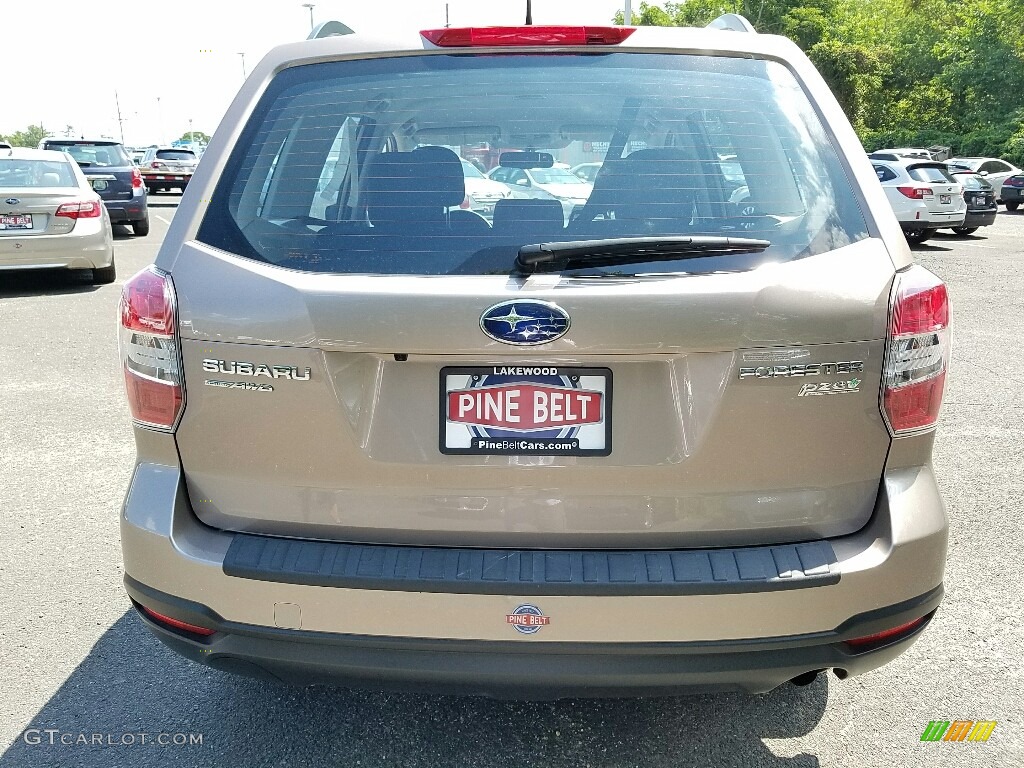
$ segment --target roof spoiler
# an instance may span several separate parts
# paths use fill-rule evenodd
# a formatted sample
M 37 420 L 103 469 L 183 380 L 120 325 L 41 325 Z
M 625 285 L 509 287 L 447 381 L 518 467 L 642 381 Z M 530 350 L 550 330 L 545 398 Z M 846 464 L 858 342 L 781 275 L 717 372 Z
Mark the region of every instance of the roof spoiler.
M 728 13 L 720 16 L 705 26 L 708 28 L 739 32 L 754 33 L 756 34 L 756 30 L 753 26 L 744 16 L 738 14 Z
M 354 34 L 354 30 L 339 21 L 325 21 L 315 27 L 306 39 L 310 40 L 324 38 L 334 36 L 340 36 Z

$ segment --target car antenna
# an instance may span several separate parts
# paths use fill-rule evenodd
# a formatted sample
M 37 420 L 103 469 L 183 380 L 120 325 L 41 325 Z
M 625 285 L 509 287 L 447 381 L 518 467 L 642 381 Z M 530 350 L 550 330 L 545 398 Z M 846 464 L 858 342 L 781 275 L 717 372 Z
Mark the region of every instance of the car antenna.
M 532 14 L 532 0 L 526 0 L 526 14 L 525 25 L 533 25 Z

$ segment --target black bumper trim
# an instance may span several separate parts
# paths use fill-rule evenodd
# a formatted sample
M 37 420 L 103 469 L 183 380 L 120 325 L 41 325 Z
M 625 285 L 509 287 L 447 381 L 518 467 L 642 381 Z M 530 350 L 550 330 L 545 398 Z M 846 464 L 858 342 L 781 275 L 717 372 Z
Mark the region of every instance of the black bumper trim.
M 961 226 L 965 228 L 972 227 L 990 226 L 994 224 L 997 216 L 998 209 L 994 207 L 990 209 L 976 210 L 968 210 L 964 223 Z
M 819 587 L 837 583 L 840 577 L 833 547 L 826 541 L 758 547 L 696 550 L 514 550 L 366 545 L 236 534 L 225 556 L 223 568 L 226 575 L 261 581 L 356 589 L 467 594 L 534 595 L 676 595 L 725 594 Z
M 607 643 L 466 640 L 333 634 L 239 624 L 222 620 L 211 609 L 148 587 L 125 575 L 125 586 L 133 601 L 183 621 L 217 629 L 216 635 L 196 640 L 170 630 L 138 612 L 145 626 L 172 650 L 194 661 L 233 673 L 306 685 L 331 683 L 355 687 L 409 691 L 468 693 L 504 698 L 557 698 L 567 696 L 625 696 L 718 690 L 767 691 L 805 672 L 835 668 L 852 675 L 872 670 L 898 656 L 923 633 L 943 598 L 942 584 L 917 598 L 851 617 L 834 630 L 793 636 L 707 642 Z M 929 619 L 907 634 L 864 652 L 854 652 L 842 641 L 898 626 L 923 616 Z

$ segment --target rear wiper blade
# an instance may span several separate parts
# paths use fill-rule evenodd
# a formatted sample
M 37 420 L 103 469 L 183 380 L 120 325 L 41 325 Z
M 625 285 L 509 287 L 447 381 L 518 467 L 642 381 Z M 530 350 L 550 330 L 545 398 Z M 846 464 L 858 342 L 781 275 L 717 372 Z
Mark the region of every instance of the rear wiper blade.
M 523 245 L 519 249 L 515 264 L 519 270 L 528 272 L 551 271 L 586 266 L 619 265 L 654 261 L 699 258 L 721 254 L 762 252 L 772 244 L 768 240 L 717 236 L 665 236 L 661 237 L 633 237 L 610 239 L 543 243 Z

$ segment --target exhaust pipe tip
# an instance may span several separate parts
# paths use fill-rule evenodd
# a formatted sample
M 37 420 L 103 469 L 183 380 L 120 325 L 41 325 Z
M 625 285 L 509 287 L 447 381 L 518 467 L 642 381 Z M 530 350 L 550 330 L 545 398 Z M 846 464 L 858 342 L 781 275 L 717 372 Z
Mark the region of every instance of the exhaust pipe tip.
M 848 671 L 844 669 L 840 668 L 834 668 L 833 671 L 836 677 L 841 680 L 845 680 L 849 675 Z
M 793 678 L 789 681 L 795 686 L 804 687 L 812 684 L 817 679 L 818 675 L 822 670 L 813 670 L 804 673 Z

